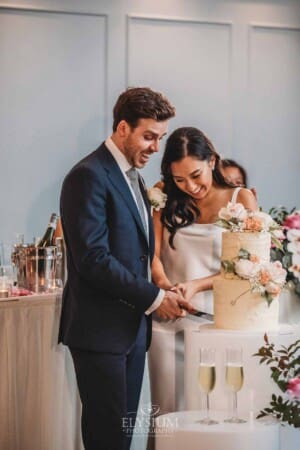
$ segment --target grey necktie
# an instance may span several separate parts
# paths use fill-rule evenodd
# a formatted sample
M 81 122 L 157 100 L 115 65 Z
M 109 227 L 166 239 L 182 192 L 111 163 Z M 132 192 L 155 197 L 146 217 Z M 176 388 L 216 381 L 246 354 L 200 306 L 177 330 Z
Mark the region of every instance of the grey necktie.
M 138 173 L 136 169 L 133 167 L 132 168 L 126 171 L 126 176 L 127 175 L 130 181 L 130 183 L 134 192 L 138 208 L 143 225 L 146 232 L 147 234 L 147 230 L 146 219 L 144 209 L 144 204 L 142 196 L 139 185 Z

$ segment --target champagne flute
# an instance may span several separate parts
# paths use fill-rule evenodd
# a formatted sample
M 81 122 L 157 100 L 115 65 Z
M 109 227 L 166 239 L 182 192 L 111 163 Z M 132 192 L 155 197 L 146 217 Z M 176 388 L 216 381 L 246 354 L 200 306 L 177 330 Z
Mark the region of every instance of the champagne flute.
M 206 417 L 196 422 L 204 424 L 209 425 L 217 424 L 218 422 L 210 418 L 209 397 L 209 393 L 214 389 L 215 385 L 216 378 L 215 359 L 215 350 L 210 348 L 200 348 L 200 358 L 198 370 L 198 383 L 201 390 L 205 394 L 206 408 Z
M 233 407 L 233 414 L 230 418 L 225 420 L 224 422 L 231 423 L 245 423 L 246 421 L 238 417 L 237 410 L 237 392 L 242 388 L 244 379 L 243 367 L 242 356 L 242 348 L 226 348 L 226 382 L 227 386 L 232 393 Z

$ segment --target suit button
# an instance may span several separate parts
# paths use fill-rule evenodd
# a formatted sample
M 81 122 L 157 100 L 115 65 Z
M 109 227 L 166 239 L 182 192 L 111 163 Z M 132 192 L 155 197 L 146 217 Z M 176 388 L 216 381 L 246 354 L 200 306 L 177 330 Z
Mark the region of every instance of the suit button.
M 146 261 L 147 259 L 147 255 L 143 255 L 141 256 L 140 257 L 141 262 L 142 261 Z

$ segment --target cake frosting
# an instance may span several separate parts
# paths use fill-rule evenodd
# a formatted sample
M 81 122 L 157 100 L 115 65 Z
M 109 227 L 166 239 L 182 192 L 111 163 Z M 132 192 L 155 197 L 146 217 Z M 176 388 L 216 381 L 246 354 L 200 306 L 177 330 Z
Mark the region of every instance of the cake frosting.
M 234 258 L 238 258 L 239 252 L 242 249 L 246 250 L 252 255 L 256 255 L 256 257 L 262 261 L 267 262 L 270 260 L 270 254 L 271 240 L 270 233 L 266 232 L 223 232 L 222 237 L 222 249 L 221 260 L 233 260 Z
M 279 295 L 273 295 L 271 302 L 268 302 L 265 296 L 260 292 L 254 290 L 249 279 L 242 279 L 236 274 L 229 271 L 229 274 L 224 268 L 224 263 L 236 262 L 239 258 L 240 252 L 249 253 L 249 258 L 258 261 L 262 264 L 267 264 L 270 259 L 270 250 L 271 240 L 269 232 L 224 232 L 222 236 L 222 251 L 221 258 L 223 265 L 220 276 L 214 280 L 213 286 L 214 296 L 214 308 L 215 324 L 216 328 L 236 330 L 275 330 L 278 326 L 279 306 L 278 299 Z
M 249 280 L 242 280 L 234 279 L 230 280 L 220 277 L 214 281 L 213 285 L 214 293 L 214 307 L 215 327 L 221 329 L 261 331 L 274 330 L 278 328 L 279 306 L 278 295 L 269 305 L 265 298 L 262 297 L 260 293 L 252 293 Z

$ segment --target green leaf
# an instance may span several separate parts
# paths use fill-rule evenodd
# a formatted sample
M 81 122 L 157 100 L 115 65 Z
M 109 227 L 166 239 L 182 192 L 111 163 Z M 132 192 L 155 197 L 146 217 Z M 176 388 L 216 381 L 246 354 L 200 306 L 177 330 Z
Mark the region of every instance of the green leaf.
M 268 292 L 265 292 L 265 297 L 267 301 L 269 308 L 271 304 L 273 300 L 273 299 L 272 295 Z
M 241 248 L 238 253 L 238 256 L 239 258 L 249 260 L 251 255 L 246 249 Z
M 258 419 L 262 418 L 267 416 L 269 414 L 267 414 L 263 411 L 262 411 L 255 417 Z
M 270 231 L 271 239 L 272 244 L 277 248 L 280 250 L 282 250 L 283 249 L 281 241 L 275 236 L 274 232 Z
M 226 260 L 225 260 L 221 262 L 222 267 L 226 273 L 235 273 L 235 265 L 234 261 Z
M 292 255 L 288 253 L 286 253 L 282 258 L 282 264 L 284 268 L 288 269 L 292 264 Z

